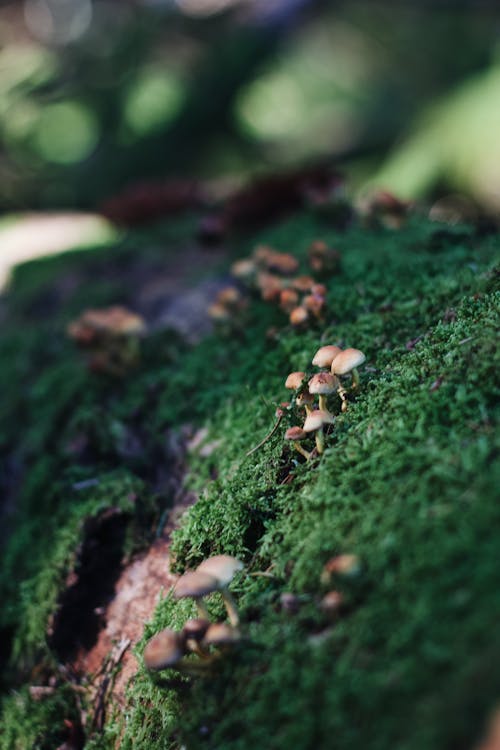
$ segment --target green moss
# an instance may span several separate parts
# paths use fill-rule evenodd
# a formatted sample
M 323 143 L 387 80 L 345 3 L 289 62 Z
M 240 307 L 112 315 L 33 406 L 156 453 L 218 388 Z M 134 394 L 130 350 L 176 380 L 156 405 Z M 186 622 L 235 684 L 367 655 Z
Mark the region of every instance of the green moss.
M 250 239 L 291 251 L 304 260 L 309 242 L 320 235 L 343 251 L 343 271 L 328 282 L 329 313 L 325 325 L 301 333 L 284 327 L 281 313 L 255 300 L 240 331 L 231 337 L 210 337 L 191 350 L 161 331 L 146 342 L 142 368 L 120 384 L 86 374 L 62 334 L 69 311 L 63 307 L 50 323 L 39 322 L 23 340 L 11 328 L 1 337 L 4 393 L 12 393 L 11 382 L 21 383 L 18 395 L 0 395 L 0 413 L 7 417 L 0 440 L 3 460 L 18 460 L 27 472 L 17 491 L 16 531 L 6 548 L 1 594 L 7 603 L 4 627 L 14 628 L 14 658 L 28 655 L 25 667 L 42 657 L 46 623 L 71 563 L 83 520 L 105 506 L 118 505 L 131 514 L 129 547 L 143 545 L 173 498 L 158 490 L 157 469 L 165 460 L 165 429 L 178 429 L 185 421 L 209 426 L 209 440 L 221 441 L 209 459 L 191 455 L 189 483 L 201 491 L 200 499 L 183 518 L 172 547 L 178 571 L 195 564 L 207 555 L 223 551 L 241 556 L 247 566 L 233 586 L 241 607 L 246 640 L 210 677 L 186 682 L 168 674 L 153 679 L 141 669 L 129 689 L 129 709 L 110 718 L 102 736 L 92 738 L 88 747 L 112 747 L 118 736 L 124 748 L 178 747 L 227 749 L 307 747 L 355 747 L 439 750 L 472 746 L 489 709 L 500 696 L 499 671 L 490 668 L 499 658 L 500 579 L 496 533 L 500 520 L 495 428 L 497 410 L 495 330 L 498 318 L 497 236 L 481 237 L 468 227 L 436 234 L 436 227 L 416 218 L 402 232 L 368 231 L 355 226 L 343 235 L 304 214 Z M 288 415 L 279 430 L 258 452 L 245 456 L 273 426 L 275 405 L 288 397 L 282 382 L 291 369 L 307 369 L 317 346 L 327 341 L 360 348 L 368 354 L 358 395 L 346 414 L 339 415 L 320 463 L 300 464 L 281 439 L 286 426 L 297 422 L 299 414 Z M 348 605 L 344 616 L 332 626 L 317 605 L 326 589 L 319 577 L 326 560 L 341 552 L 356 552 L 363 562 L 359 577 L 339 583 Z M 136 651 L 162 626 L 181 627 L 191 608 L 163 597 Z M 16 320 L 31 313 L 38 291 L 27 267 L 12 286 Z M 294 617 L 280 610 L 279 596 L 287 590 L 299 594 L 303 605 Z M 115 301 L 115 287 L 97 289 L 101 302 Z M 172 230 L 171 248 L 190 227 L 185 223 Z M 215 618 L 224 616 L 217 596 L 208 603 Z M 264 335 L 270 325 L 282 326 L 273 340 Z M 43 283 L 62 273 L 57 261 Z M 98 485 L 82 491 L 80 482 L 98 479 Z M 113 250 L 132 263 L 131 249 Z M 76 300 L 93 286 L 89 277 Z M 91 255 L 80 263 L 106 263 Z M 244 253 L 248 242 L 235 246 L 235 253 Z M 249 575 L 267 570 L 271 576 Z

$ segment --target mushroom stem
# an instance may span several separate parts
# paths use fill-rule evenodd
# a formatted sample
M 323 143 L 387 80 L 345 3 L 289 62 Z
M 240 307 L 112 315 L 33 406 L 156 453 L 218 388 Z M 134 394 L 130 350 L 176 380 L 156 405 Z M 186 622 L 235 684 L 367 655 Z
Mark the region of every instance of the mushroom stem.
M 239 614 L 236 605 L 236 603 L 231 593 L 227 587 L 221 588 L 221 593 L 231 625 L 236 628 L 239 624 Z
M 170 668 L 174 669 L 184 674 L 189 675 L 196 676 L 207 672 L 211 665 L 218 657 L 214 656 L 205 656 L 202 661 L 196 661 L 186 658 L 181 659 Z
M 205 604 L 202 599 L 197 597 L 195 600 L 196 605 L 199 616 L 204 619 L 210 620 L 210 615 L 207 609 Z
M 312 409 L 310 405 L 306 404 L 304 404 L 306 415 L 307 417 L 312 411 Z
M 322 411 L 329 412 L 329 410 L 327 404 L 327 399 L 326 394 L 319 394 L 319 409 Z
M 194 653 L 198 655 L 202 659 L 206 661 L 209 657 L 208 651 L 201 646 L 199 642 L 192 638 L 186 639 L 186 645 L 189 650 Z M 188 662 L 191 664 L 193 662 Z
M 346 396 L 347 391 L 346 390 L 343 385 L 339 385 L 337 392 L 342 402 L 341 409 L 342 412 L 346 412 L 348 407 L 348 402 Z
M 308 460 L 311 458 L 311 453 L 307 451 L 302 447 L 298 441 L 293 441 L 294 448 L 304 457 Z
M 316 431 L 315 438 L 316 446 L 318 454 L 322 454 L 324 451 L 324 434 L 323 427 L 321 427 Z
M 360 380 L 359 373 L 356 367 L 352 371 L 352 389 L 356 389 L 359 385 Z

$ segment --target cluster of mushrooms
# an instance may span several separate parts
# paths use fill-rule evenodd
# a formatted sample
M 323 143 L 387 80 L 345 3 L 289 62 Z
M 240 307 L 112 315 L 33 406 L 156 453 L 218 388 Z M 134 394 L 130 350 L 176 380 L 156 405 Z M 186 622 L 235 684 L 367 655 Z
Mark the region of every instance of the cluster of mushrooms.
M 345 412 L 348 407 L 348 390 L 341 380 L 342 376 L 351 375 L 351 390 L 355 390 L 359 384 L 358 368 L 366 359 L 364 353 L 358 349 L 350 348 L 344 350 L 334 345 L 328 345 L 320 348 L 313 357 L 312 364 L 322 370 L 309 378 L 305 371 L 290 372 L 285 382 L 285 387 L 294 391 L 295 405 L 305 410 L 305 420 L 302 427 L 296 426 L 288 428 L 284 436 L 302 456 L 309 460 L 313 455 L 300 444 L 309 438 L 310 434 L 314 432 L 317 454 L 324 452 L 324 431 L 327 426 L 334 423 L 334 416 L 328 407 L 328 398 L 336 393 L 341 400 L 341 411 Z
M 121 306 L 113 306 L 108 308 L 85 310 L 79 318 L 69 324 L 67 328 L 67 334 L 86 354 L 89 368 L 94 371 L 106 373 L 117 376 L 122 376 L 138 364 L 140 351 L 140 340 L 146 331 L 146 324 L 142 317 Z
M 323 319 L 326 307 L 326 287 L 311 276 L 299 274 L 299 264 L 297 259 L 289 253 L 279 252 L 271 247 L 261 245 L 256 247 L 251 257 L 236 261 L 231 268 L 232 276 L 248 290 L 257 291 L 264 301 L 278 305 L 283 312 L 288 315 L 289 321 L 293 326 L 303 326 L 313 321 Z M 340 253 L 320 240 L 316 240 L 309 248 L 309 262 L 312 272 L 320 278 L 326 278 L 340 270 Z M 209 315 L 216 321 L 229 321 L 245 307 L 245 298 L 236 287 L 228 287 L 220 292 L 215 302 L 209 309 Z
M 205 670 L 226 650 L 232 647 L 240 641 L 239 617 L 235 602 L 228 587 L 235 574 L 243 568 L 243 564 L 237 558 L 227 555 L 217 555 L 203 561 L 196 570 L 188 572 L 179 578 L 173 590 L 173 594 L 176 599 L 191 598 L 196 604 L 198 617 L 187 620 L 180 632 L 167 628 L 158 633 L 149 640 L 144 649 L 143 658 L 146 669 L 153 671 L 169 668 L 189 674 L 197 674 Z M 229 622 L 212 623 L 203 598 L 220 591 L 227 611 Z M 199 658 L 193 659 L 193 654 Z

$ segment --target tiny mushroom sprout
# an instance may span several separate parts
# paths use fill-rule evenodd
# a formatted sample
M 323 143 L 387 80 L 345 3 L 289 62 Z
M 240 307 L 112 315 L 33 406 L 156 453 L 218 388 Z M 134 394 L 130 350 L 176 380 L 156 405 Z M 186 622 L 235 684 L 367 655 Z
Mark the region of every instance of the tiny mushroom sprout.
M 308 386 L 310 394 L 317 394 L 319 397 L 319 408 L 321 411 L 328 412 L 327 401 L 327 396 L 333 393 L 337 390 L 339 384 L 337 379 L 331 373 L 325 372 L 316 373 L 309 381 Z
M 196 603 L 200 617 L 209 620 L 209 614 L 203 601 L 203 597 L 208 595 L 219 589 L 219 583 L 217 579 L 207 571 L 198 571 L 187 572 L 179 578 L 174 587 L 173 594 L 176 599 L 187 598 L 192 598 Z
M 285 440 L 292 441 L 294 448 L 303 456 L 308 460 L 311 458 L 311 454 L 307 451 L 300 445 L 300 441 L 305 440 L 308 436 L 307 432 L 303 429 L 297 426 L 293 426 L 286 430 L 285 435 Z
M 307 417 L 303 426 L 304 432 L 316 432 L 315 438 L 317 450 L 320 455 L 324 450 L 324 441 L 323 426 L 329 424 L 333 424 L 335 418 L 328 411 L 318 410 L 313 410 Z
M 196 573 L 209 576 L 215 580 L 217 585 L 217 589 L 221 592 L 231 624 L 235 627 L 239 625 L 239 617 L 235 602 L 228 588 L 229 583 L 231 582 L 235 574 L 243 568 L 243 563 L 236 558 L 229 555 L 217 555 L 203 561 L 198 567 Z
M 344 375 L 352 372 L 352 387 L 355 388 L 359 385 L 359 376 L 357 368 L 366 361 L 366 355 L 360 350 L 352 348 L 348 348 L 337 355 L 331 363 L 331 373 L 337 375 Z
M 342 352 L 341 348 L 337 346 L 331 345 L 327 345 L 320 348 L 313 357 L 312 364 L 318 367 L 325 368 L 330 368 L 334 359 Z

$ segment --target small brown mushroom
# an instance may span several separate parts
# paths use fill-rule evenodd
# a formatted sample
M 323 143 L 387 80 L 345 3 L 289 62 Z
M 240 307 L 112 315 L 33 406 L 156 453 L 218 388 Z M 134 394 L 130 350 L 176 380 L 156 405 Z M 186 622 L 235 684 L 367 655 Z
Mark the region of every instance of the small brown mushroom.
M 151 638 L 146 644 L 143 655 L 144 664 L 148 670 L 158 670 L 170 667 L 178 667 L 185 653 L 184 645 L 182 636 L 178 633 L 168 628 L 166 628 Z
M 217 555 L 203 561 L 198 567 L 196 572 L 203 575 L 207 575 L 212 578 L 217 582 L 217 588 L 220 592 L 224 601 L 230 622 L 235 628 L 239 623 L 239 616 L 234 599 L 228 588 L 229 583 L 231 582 L 236 572 L 243 569 L 243 563 L 236 558 L 228 555 Z
M 316 447 L 319 454 L 323 453 L 324 449 L 324 436 L 323 429 L 325 424 L 334 424 L 334 418 L 328 411 L 318 410 L 313 410 L 307 417 L 303 426 L 304 432 L 315 432 Z
M 313 357 L 312 364 L 318 367 L 325 367 L 330 368 L 332 364 L 333 359 L 337 357 L 342 351 L 340 347 L 332 345 L 328 345 L 320 348 Z
M 286 430 L 284 438 L 292 442 L 294 448 L 303 456 L 308 460 L 311 458 L 311 454 L 307 451 L 300 445 L 300 441 L 305 440 L 308 436 L 307 432 L 303 429 L 297 426 L 290 428 Z
M 298 304 L 299 298 L 298 294 L 295 290 L 287 288 L 282 290 L 280 294 L 280 308 L 285 312 L 289 314 Z
M 342 594 L 337 591 L 333 590 L 326 593 L 322 598 L 320 604 L 320 608 L 323 612 L 331 617 L 338 615 L 338 614 L 344 603 L 344 598 Z
M 293 390 L 296 390 L 301 387 L 304 380 L 306 376 L 306 373 L 302 371 L 296 371 L 289 374 L 285 382 L 285 388 Z
M 319 397 L 319 409 L 325 412 L 329 412 L 327 405 L 327 396 L 335 392 L 339 385 L 337 378 L 330 373 L 326 372 L 322 372 L 315 374 L 309 381 L 308 386 L 310 394 L 317 394 Z
M 186 621 L 183 628 L 182 633 L 184 637 L 187 648 L 197 654 L 202 658 L 206 658 L 207 654 L 200 644 L 210 624 L 208 620 L 201 618 L 193 618 Z
M 309 318 L 309 314 L 306 308 L 301 306 L 297 306 L 290 313 L 289 320 L 291 324 L 295 326 L 299 326 L 306 323 Z
M 366 355 L 360 350 L 352 348 L 349 348 L 339 353 L 332 361 L 331 366 L 331 373 L 338 376 L 352 373 L 352 389 L 357 388 L 359 384 L 359 374 L 357 368 L 366 361 Z
M 226 623 L 213 623 L 208 629 L 205 634 L 203 641 L 203 646 L 213 646 L 223 650 L 232 647 L 241 640 L 241 634 L 237 628 Z
M 336 556 L 327 561 L 323 568 L 321 579 L 322 583 L 329 584 L 333 576 L 336 575 L 348 578 L 357 576 L 361 569 L 360 559 L 356 554 L 345 553 Z
M 219 586 L 217 579 L 207 572 L 196 570 L 185 574 L 179 578 L 174 587 L 173 594 L 176 599 L 187 598 L 191 598 L 195 601 L 200 617 L 209 621 L 210 617 L 202 598 L 218 590 Z

